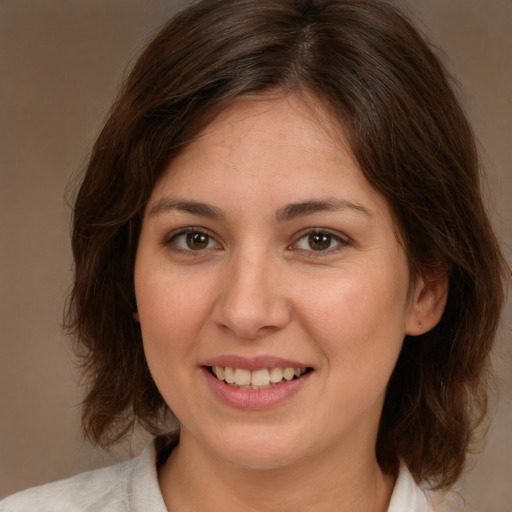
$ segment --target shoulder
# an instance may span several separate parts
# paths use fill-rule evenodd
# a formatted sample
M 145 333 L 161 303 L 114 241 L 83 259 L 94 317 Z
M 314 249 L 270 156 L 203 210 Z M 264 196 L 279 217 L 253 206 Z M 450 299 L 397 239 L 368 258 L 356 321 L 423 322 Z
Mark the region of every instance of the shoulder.
M 431 491 L 417 484 L 405 464 L 402 464 L 395 486 L 392 496 L 388 512 L 402 512 L 406 510 L 409 512 L 470 512 L 465 506 L 464 501 L 461 496 L 456 493 L 452 492 L 443 493 Z
M 402 463 L 398 477 L 395 484 L 388 510 L 388 512 L 402 512 L 406 510 L 409 512 L 433 512 L 429 506 L 426 494 L 415 482 L 407 467 Z
M 127 494 L 125 487 L 128 476 L 135 460 L 109 467 L 83 473 L 67 479 L 32 488 L 13 495 L 0 503 L 0 512 L 22 512 L 26 511 L 39 512 L 81 511 L 98 510 L 98 506 L 106 502 L 117 503 L 121 506 L 111 508 L 112 511 L 123 510 L 122 503 L 122 497 Z
M 0 512 L 129 512 L 139 510 L 141 505 L 157 512 L 167 510 L 162 508 L 163 502 L 159 488 L 156 467 L 156 457 L 154 443 L 151 443 L 140 456 L 129 461 L 112 466 L 83 473 L 64 480 L 29 489 L 13 495 L 0 502 Z

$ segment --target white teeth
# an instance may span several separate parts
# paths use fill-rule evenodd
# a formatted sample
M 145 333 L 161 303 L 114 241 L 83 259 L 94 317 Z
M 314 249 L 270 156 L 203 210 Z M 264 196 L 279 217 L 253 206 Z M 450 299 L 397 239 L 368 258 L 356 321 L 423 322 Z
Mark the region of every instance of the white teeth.
M 226 382 L 231 384 L 235 383 L 234 369 L 229 367 L 225 367 L 224 374 L 225 374 L 224 379 Z
M 283 378 L 283 371 L 281 368 L 275 367 L 270 370 L 270 380 L 273 384 L 274 383 L 280 382 Z
M 238 386 L 242 386 L 251 384 L 251 381 L 254 385 L 254 381 L 253 383 L 251 377 L 251 373 L 249 370 L 245 369 L 240 369 L 238 368 L 234 370 L 234 383 Z
M 254 386 L 264 386 L 268 385 L 270 381 L 270 377 L 269 372 L 267 369 L 259 369 L 261 370 L 256 370 L 252 372 L 251 379 L 251 384 Z
M 266 388 L 280 383 L 284 381 L 290 381 L 294 378 L 298 378 L 306 372 L 306 368 L 294 368 L 290 367 L 286 368 L 274 367 L 269 369 L 265 368 L 252 371 L 246 369 L 216 366 L 212 366 L 212 373 L 220 380 L 222 380 L 231 385 L 245 389 L 255 389 Z
M 284 379 L 288 381 L 292 380 L 295 374 L 295 372 L 293 368 L 286 368 L 283 373 L 283 375 Z

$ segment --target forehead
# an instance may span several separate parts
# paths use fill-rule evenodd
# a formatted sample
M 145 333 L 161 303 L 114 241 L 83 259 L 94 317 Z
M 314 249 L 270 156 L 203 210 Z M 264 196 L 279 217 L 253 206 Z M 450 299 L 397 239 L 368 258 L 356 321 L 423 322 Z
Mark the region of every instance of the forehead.
M 331 112 L 315 97 L 306 93 L 298 94 L 287 94 L 278 91 L 243 96 L 221 111 L 197 136 L 193 142 L 199 142 L 205 139 L 219 143 L 224 137 L 224 144 L 232 146 L 247 137 L 254 137 L 262 141 L 263 136 L 268 135 L 266 142 L 269 146 L 294 143 L 303 144 L 308 143 L 320 145 L 331 150 L 326 155 L 345 153 L 352 155 L 341 123 L 335 119 Z
M 345 174 L 350 173 L 355 180 L 364 181 L 364 177 L 353 157 L 341 126 L 317 99 L 308 96 L 261 94 L 239 99 L 225 109 L 209 124 L 171 161 L 157 185 L 170 180 L 176 184 L 186 178 L 212 178 L 212 174 L 225 174 L 228 165 L 231 180 L 242 176 L 242 171 L 252 170 L 263 178 L 263 170 L 272 170 L 266 177 L 271 180 L 282 182 L 288 179 L 298 179 L 305 176 L 307 170 L 315 174 L 321 183 L 322 170 L 340 168 Z

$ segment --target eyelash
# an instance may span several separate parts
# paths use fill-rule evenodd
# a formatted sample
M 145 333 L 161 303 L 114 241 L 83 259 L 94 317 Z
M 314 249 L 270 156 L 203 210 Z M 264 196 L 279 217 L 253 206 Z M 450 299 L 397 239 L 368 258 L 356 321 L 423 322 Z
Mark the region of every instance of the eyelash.
M 349 244 L 349 240 L 338 233 L 328 229 L 316 228 L 314 229 L 310 229 L 302 232 L 297 240 L 288 247 L 292 249 L 298 245 L 301 241 L 306 240 L 306 243 L 311 243 L 311 237 L 318 235 L 323 235 L 328 238 L 329 246 L 323 250 L 313 250 L 309 244 L 309 249 L 302 249 L 297 247 L 296 250 L 307 252 L 309 257 L 324 257 L 336 253 Z M 333 247 L 330 247 L 333 243 L 337 244 Z
M 164 238 L 163 245 L 166 247 L 170 247 L 173 251 L 191 255 L 198 255 L 206 249 L 213 249 L 210 247 L 206 247 L 195 250 L 191 248 L 186 249 L 177 245 L 176 242 L 180 237 L 186 237 L 186 235 L 198 235 L 206 237 L 208 246 L 213 241 L 217 247 L 216 247 L 212 248 L 216 250 L 221 249 L 221 245 L 216 240 L 209 232 L 203 228 L 193 227 L 194 226 L 180 229 L 171 233 Z
M 327 229 L 315 228 L 302 231 L 297 239 L 287 247 L 287 250 L 295 250 L 307 253 L 309 257 L 323 257 L 337 252 L 349 244 L 349 240 L 338 233 Z M 163 241 L 163 245 L 172 249 L 173 251 L 189 255 L 199 256 L 204 250 L 219 250 L 223 248 L 209 231 L 203 228 L 195 227 L 191 226 L 177 230 L 167 235 Z M 196 249 L 180 247 L 177 243 L 180 237 L 185 237 L 188 235 L 198 235 L 206 238 L 206 246 Z M 318 235 L 324 235 L 327 239 L 329 246 L 325 249 L 314 250 L 309 244 L 309 248 L 302 248 L 298 247 L 299 243 L 304 240 L 310 244 L 311 238 Z M 211 243 L 215 243 L 215 247 L 208 247 Z M 184 243 L 188 244 L 185 238 Z M 331 247 L 334 242 L 335 246 Z

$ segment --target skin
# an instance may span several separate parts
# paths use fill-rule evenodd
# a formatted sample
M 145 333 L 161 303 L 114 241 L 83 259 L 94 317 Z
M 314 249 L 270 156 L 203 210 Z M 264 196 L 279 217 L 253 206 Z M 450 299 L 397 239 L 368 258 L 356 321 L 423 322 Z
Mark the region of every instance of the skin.
M 157 387 L 181 423 L 181 441 L 159 473 L 161 490 L 169 510 L 222 510 L 386 511 L 394 483 L 377 465 L 374 448 L 387 383 L 399 354 L 405 334 L 417 334 L 434 326 L 442 312 L 444 288 L 431 288 L 421 278 L 411 286 L 407 261 L 387 201 L 368 184 L 347 148 L 344 137 L 317 105 L 292 97 L 277 98 L 264 97 L 241 100 L 226 110 L 172 162 L 154 189 L 145 213 L 135 264 L 135 287 L 146 358 Z M 227 405 L 213 394 L 201 366 L 210 359 L 228 354 L 250 358 L 261 355 L 292 359 L 312 369 L 301 389 L 273 407 L 249 411 Z M 199 244 L 181 231 L 184 227 L 204 237 Z M 318 202 L 316 208 L 289 208 L 290 204 Z M 312 244 L 311 233 L 322 236 L 323 244 Z M 211 209 L 190 207 L 189 202 L 205 204 Z

